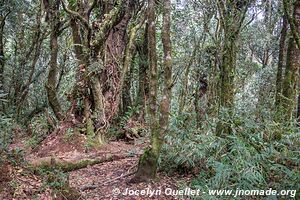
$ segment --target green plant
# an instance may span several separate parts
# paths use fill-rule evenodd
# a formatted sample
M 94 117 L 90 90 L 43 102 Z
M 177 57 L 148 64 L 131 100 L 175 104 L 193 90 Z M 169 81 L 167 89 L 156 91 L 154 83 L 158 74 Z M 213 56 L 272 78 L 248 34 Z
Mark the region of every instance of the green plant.
M 47 135 L 49 130 L 48 131 L 49 126 L 45 116 L 44 115 L 40 115 L 32 119 L 30 124 L 31 135 L 25 142 L 25 146 L 28 147 L 35 148 L 45 139 Z
M 43 167 L 38 170 L 40 175 L 43 177 L 43 188 L 51 188 L 56 196 L 60 197 L 63 199 L 80 199 L 81 195 L 80 193 L 69 185 L 69 181 L 68 177 L 69 175 L 58 168 L 50 166 L 51 167 L 47 166 L 48 167 Z
M 68 128 L 65 133 L 64 136 L 64 140 L 67 140 L 65 141 L 70 142 L 71 141 L 73 136 L 74 136 L 74 132 L 73 128 Z
M 39 142 L 38 140 L 38 136 L 35 135 L 29 138 L 25 141 L 25 145 L 26 147 L 30 147 L 34 149 L 34 148 L 38 146 Z
M 211 125 L 200 129 L 190 127 L 188 131 L 181 126 L 171 127 L 171 131 L 166 137 L 166 144 L 163 149 L 163 153 L 160 166 L 162 170 L 169 172 L 180 171 L 186 171 L 190 173 L 194 168 L 201 168 L 196 178 L 191 182 L 190 186 L 205 191 L 209 189 L 266 189 L 271 187 L 278 190 L 287 189 L 300 189 L 300 175 L 298 167 L 299 159 L 299 132 L 294 123 L 291 127 L 277 122 L 275 126 L 273 121 L 268 121 L 258 122 L 254 119 L 248 116 L 236 116 L 232 119 L 226 121 L 231 124 L 232 132 L 230 135 L 221 138 L 215 136 L 213 126 L 213 119 L 211 119 Z M 270 137 L 275 134 L 277 129 L 284 130 L 281 140 Z M 205 196 L 205 200 L 213 197 Z M 173 126 L 181 123 L 172 123 Z
M 3 115 L 2 116 L 0 112 L 0 165 L 3 160 L 4 155 L 3 155 L 7 150 L 7 148 L 12 139 L 12 133 L 13 121 L 11 117 Z
M 134 116 L 134 115 L 139 113 L 140 107 L 140 106 L 131 107 L 129 106 L 127 111 L 125 113 L 120 119 L 120 123 L 119 123 L 121 127 L 125 127 L 127 123 L 128 120 Z
M 8 158 L 11 163 L 16 166 L 16 165 L 20 165 L 20 164 L 25 162 L 24 153 L 24 151 L 23 150 L 19 148 L 15 148 L 8 152 Z

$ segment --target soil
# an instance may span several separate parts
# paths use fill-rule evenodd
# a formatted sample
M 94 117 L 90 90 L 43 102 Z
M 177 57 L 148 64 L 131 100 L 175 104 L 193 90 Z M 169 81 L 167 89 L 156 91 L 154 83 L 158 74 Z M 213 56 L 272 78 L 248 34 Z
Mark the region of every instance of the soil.
M 179 183 L 185 178 L 175 177 L 169 177 L 163 173 L 159 173 L 157 180 L 146 183 L 131 183 L 130 181 L 133 177 L 137 167 L 139 156 L 143 153 L 143 149 L 148 145 L 145 143 L 133 144 L 123 141 L 112 141 L 105 144 L 98 148 L 94 148 L 87 151 L 85 147 L 86 139 L 84 135 L 78 135 L 70 141 L 66 140 L 65 136 L 58 133 L 53 133 L 46 138 L 35 150 L 27 149 L 24 144 L 25 140 L 16 142 L 10 146 L 10 150 L 18 148 L 23 149 L 24 154 L 27 163 L 37 162 L 51 156 L 62 160 L 74 162 L 85 159 L 94 159 L 111 155 L 115 155 L 123 159 L 114 160 L 90 166 L 69 172 L 69 186 L 74 192 L 80 194 L 75 197 L 67 197 L 63 195 L 58 195 L 49 187 L 43 185 L 44 178 L 28 170 L 25 163 L 22 167 L 10 164 L 6 164 L 4 169 L 6 176 L 2 177 L 2 190 L 0 190 L 0 199 L 39 199 L 43 200 L 58 199 L 80 199 L 97 200 L 122 199 L 126 200 L 145 199 L 180 199 L 176 197 L 165 195 L 164 190 L 167 188 L 178 189 Z M 123 195 L 127 188 L 132 192 L 137 190 L 139 191 L 143 190 L 148 191 L 148 195 Z M 153 190 L 157 193 L 150 198 L 149 190 Z

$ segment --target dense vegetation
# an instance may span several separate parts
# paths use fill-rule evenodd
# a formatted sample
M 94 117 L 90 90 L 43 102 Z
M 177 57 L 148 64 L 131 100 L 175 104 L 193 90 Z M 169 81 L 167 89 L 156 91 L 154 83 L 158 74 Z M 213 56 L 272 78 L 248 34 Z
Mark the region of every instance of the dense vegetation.
M 75 141 L 75 137 L 85 136 L 85 152 L 100 147 L 112 141 L 141 142 L 147 146 L 141 156 L 131 182 L 137 183 L 148 181 L 157 177 L 157 171 L 170 175 L 192 176 L 191 180 L 182 184 L 203 190 L 212 189 L 255 189 L 300 190 L 299 156 L 300 90 L 299 86 L 300 56 L 300 2 L 296 0 L 183 0 L 177 1 L 160 0 L 0 0 L 0 165 L 27 165 L 24 159 L 26 152 L 20 149 L 12 149 L 11 145 L 24 138 L 26 148 L 37 149 L 52 134 L 62 135 L 69 142 Z M 95 160 L 79 166 L 65 166 L 63 170 L 41 167 L 40 176 L 59 174 L 59 179 L 52 188 L 63 188 L 67 181 L 65 172 L 80 168 L 92 163 L 100 163 L 104 160 Z M 217 198 L 204 194 L 204 199 Z M 7 180 L 0 175 L 0 181 Z

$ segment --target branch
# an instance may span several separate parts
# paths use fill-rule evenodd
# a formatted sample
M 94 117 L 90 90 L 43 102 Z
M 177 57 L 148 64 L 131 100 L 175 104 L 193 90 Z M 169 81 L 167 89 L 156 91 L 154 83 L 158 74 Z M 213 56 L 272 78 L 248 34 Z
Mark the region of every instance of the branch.
M 245 20 L 249 5 L 250 5 L 250 3 L 246 5 L 243 11 L 242 16 L 240 19 L 239 25 L 237 30 L 235 31 L 240 32 L 242 30 L 242 25 L 244 21 Z M 253 14 L 252 18 L 243 28 L 244 28 L 248 25 L 254 20 L 255 14 Z
M 291 17 L 288 11 L 289 10 L 288 5 L 288 0 L 283 0 L 283 4 L 284 12 L 287 18 L 291 28 L 292 34 L 294 38 L 294 40 L 295 40 L 298 47 L 300 50 L 300 39 L 299 32 L 297 30 L 296 23 L 292 16 Z
M 126 47 L 125 52 L 124 65 L 122 70 L 120 87 L 121 91 L 122 89 L 127 71 L 129 71 L 130 64 L 132 60 L 132 52 L 134 51 L 134 47 L 135 47 L 134 41 L 136 37 L 137 31 L 141 28 L 144 23 L 146 19 L 146 17 L 147 16 L 143 15 L 137 25 L 133 26 L 130 30 L 128 34 L 129 36 L 129 41 Z
M 217 0 L 217 6 L 219 10 L 221 22 L 223 26 L 224 28 L 225 26 L 225 20 L 224 22 L 225 18 L 226 8 L 224 3 L 223 0 Z
M 67 8 L 65 3 L 64 0 L 61 0 L 63 8 L 67 13 L 80 20 L 78 21 L 82 21 L 80 22 L 83 23 L 84 26 L 89 30 L 91 30 L 91 26 L 90 26 L 88 21 L 82 16 L 77 12 L 71 10 Z
M 87 16 L 90 16 L 91 11 L 94 9 L 97 4 L 98 0 L 94 0 L 87 12 Z
M 251 19 L 241 28 L 240 29 L 241 31 L 245 28 L 250 24 L 252 23 L 255 18 L 255 16 L 257 15 L 253 14 Z
M 4 16 L 2 20 L 1 21 L 0 27 L 2 28 L 4 26 L 5 22 L 6 19 L 11 12 L 11 10 L 9 10 Z
M 111 29 L 119 20 L 121 11 L 123 6 L 122 7 L 123 1 L 122 0 L 118 0 L 117 2 L 117 6 L 110 11 L 106 16 L 103 22 L 102 22 L 98 32 L 96 33 L 95 38 L 92 42 L 92 45 L 95 51 L 95 55 L 97 55 L 99 49 L 103 44 L 106 39 L 106 37 L 108 33 Z

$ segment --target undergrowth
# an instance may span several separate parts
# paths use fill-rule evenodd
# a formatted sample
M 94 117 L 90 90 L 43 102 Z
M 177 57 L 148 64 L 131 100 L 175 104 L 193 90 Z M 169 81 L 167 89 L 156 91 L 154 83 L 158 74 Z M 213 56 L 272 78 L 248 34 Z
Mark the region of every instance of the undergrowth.
M 186 129 L 180 118 L 176 118 L 171 122 L 170 131 L 165 138 L 166 144 L 163 148 L 162 157 L 160 163 L 161 170 L 170 173 L 194 173 L 195 177 L 188 186 L 203 191 L 210 189 L 234 189 L 252 190 L 256 189 L 265 190 L 271 188 L 279 191 L 284 189 L 295 190 L 299 191 L 300 187 L 299 152 L 300 135 L 299 128 L 294 124 L 286 125 L 274 122 L 272 120 L 260 122 L 249 117 L 241 117 L 235 116 L 234 119 L 226 119 L 226 122 L 231 124 L 232 134 L 222 138 L 215 136 L 214 132 L 216 123 L 213 119 L 206 118 L 207 123 L 198 129 L 191 123 Z M 282 134 L 281 140 L 272 136 L 279 131 L 280 129 Z M 207 196 L 204 195 L 204 199 L 214 199 L 217 197 Z M 221 198 L 226 199 L 226 197 Z
M 49 187 L 52 191 L 52 197 L 55 199 L 67 199 L 65 200 L 81 199 L 81 197 L 80 193 L 69 185 L 69 175 L 68 173 L 64 173 L 60 168 L 50 166 L 52 167 L 41 167 L 38 171 L 39 175 L 41 176 L 43 180 L 43 184 L 41 190 L 45 190 Z

